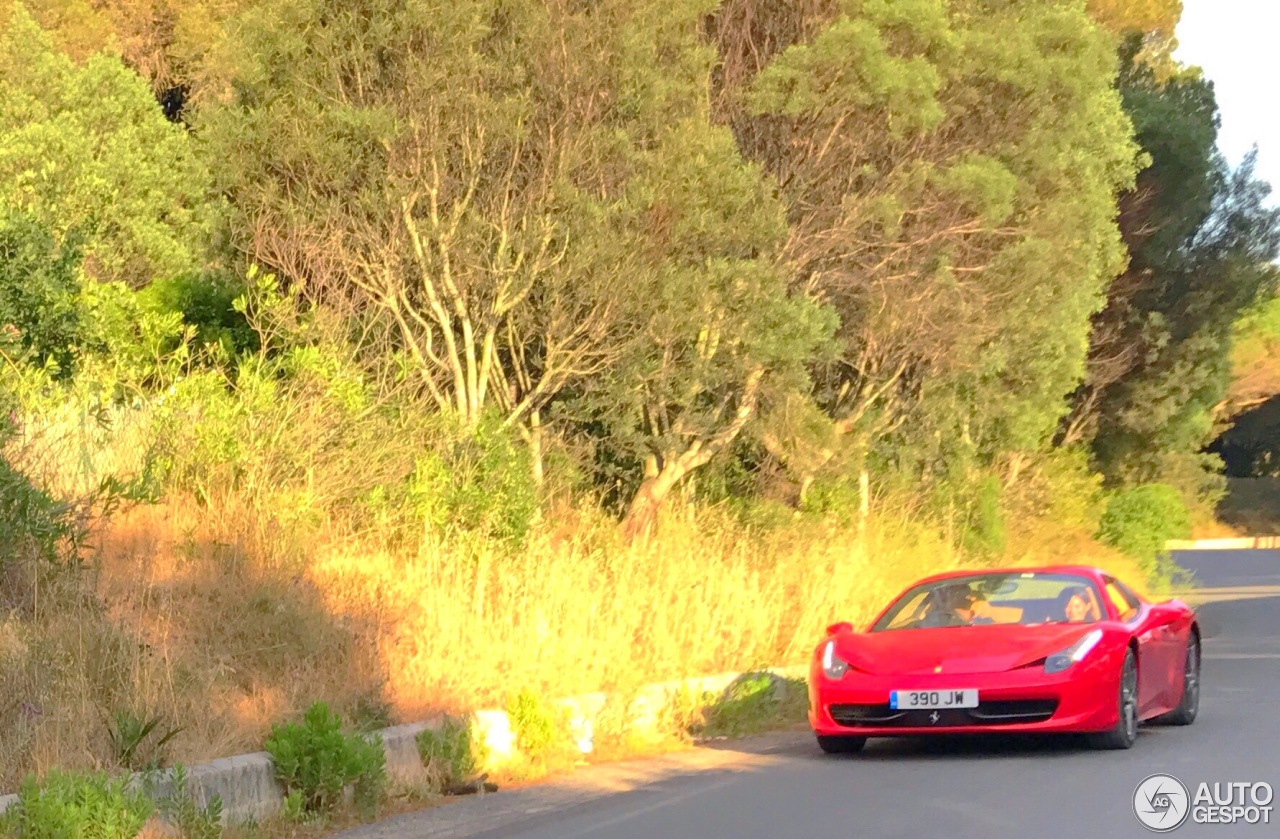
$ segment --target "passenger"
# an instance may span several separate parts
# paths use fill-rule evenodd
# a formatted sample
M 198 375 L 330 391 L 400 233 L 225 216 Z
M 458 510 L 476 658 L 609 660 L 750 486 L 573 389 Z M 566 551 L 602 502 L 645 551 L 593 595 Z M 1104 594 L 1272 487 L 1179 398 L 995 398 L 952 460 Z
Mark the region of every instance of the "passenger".
M 1063 610 L 1066 622 L 1089 622 L 1097 619 L 1097 611 L 1087 590 L 1083 587 L 1079 587 L 1068 590 L 1069 595 Z

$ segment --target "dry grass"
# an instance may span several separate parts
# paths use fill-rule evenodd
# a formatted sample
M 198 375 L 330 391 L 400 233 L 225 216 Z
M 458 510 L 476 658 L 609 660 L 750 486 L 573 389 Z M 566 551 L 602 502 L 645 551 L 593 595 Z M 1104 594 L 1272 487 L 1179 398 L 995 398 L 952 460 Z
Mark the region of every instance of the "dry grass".
M 443 705 L 461 707 L 504 702 L 508 691 L 526 687 L 545 695 L 563 695 L 601 688 L 625 688 L 638 682 L 802 659 L 822 626 L 839 616 L 863 621 L 889 593 L 920 573 L 955 563 L 954 555 L 937 543 L 906 544 L 902 535 L 882 531 L 863 545 L 846 533 L 820 527 L 735 538 L 726 521 L 672 521 L 650 545 L 626 549 L 589 527 L 559 545 L 540 540 L 514 556 L 499 556 L 486 549 L 427 549 L 409 557 L 362 551 L 349 545 L 319 552 L 310 576 L 334 613 L 375 619 L 388 699 L 399 713 L 415 716 Z
M 260 559 L 254 545 L 259 525 L 243 510 L 212 510 L 187 503 L 135 509 L 105 524 L 93 545 L 96 598 L 81 598 L 81 608 L 42 614 L 29 629 L 0 629 L 0 650 L 5 650 L 6 700 L 0 779 L 13 788 L 22 771 L 57 766 L 107 766 L 114 758 L 101 720 L 117 707 L 183 727 L 168 757 L 188 762 L 260 748 L 272 723 L 299 713 L 313 700 L 324 699 L 346 714 L 375 722 L 412 720 L 440 710 L 500 705 L 522 687 L 553 697 L 604 688 L 625 691 L 639 682 L 801 661 L 823 626 L 837 619 L 864 622 L 896 591 L 920 575 L 958 564 L 959 558 L 928 531 L 889 521 L 872 528 L 864 543 L 840 529 L 807 521 L 800 527 L 750 536 L 720 514 L 673 515 L 654 542 L 634 550 L 617 545 L 606 523 L 559 520 L 567 539 L 535 539 L 526 550 L 507 556 L 481 546 L 427 544 L 413 554 L 397 554 L 348 539 L 313 542 L 313 562 L 301 575 Z M 1088 545 L 1058 545 L 1058 550 L 1013 557 L 1020 562 L 1079 559 Z M 29 649 L 20 639 L 41 636 Z
M 36 607 L 0 621 L 0 790 L 15 788 L 23 773 L 57 767 L 114 767 L 117 757 L 103 722 L 119 711 L 182 728 L 164 756 L 187 763 L 260 748 L 272 723 L 297 715 L 316 699 L 370 725 L 421 718 L 435 712 L 500 705 L 521 688 L 552 697 L 601 689 L 625 692 L 647 681 L 802 661 L 824 625 L 836 620 L 866 621 L 890 596 L 917 577 L 964 561 L 935 531 L 902 520 L 892 500 L 878 503 L 865 534 L 810 516 L 767 530 L 749 530 L 726 511 L 673 507 L 653 541 L 639 547 L 620 544 L 614 523 L 570 505 L 551 506 L 521 550 L 500 549 L 488 541 L 353 526 L 334 510 L 388 477 L 409 472 L 424 441 L 409 419 L 401 430 L 339 420 L 312 396 L 300 401 L 275 396 L 263 402 L 280 417 L 252 416 L 233 436 L 254 442 L 236 484 L 207 480 L 197 499 L 172 493 L 160 505 L 136 507 L 95 522 L 84 551 L 87 574 L 20 579 L 12 584 L 39 593 Z M 150 411 L 120 412 L 106 431 L 61 408 L 28 429 L 11 454 L 44 484 L 69 494 L 90 490 L 103 474 L 134 475 L 154 420 Z M 1013 526 L 1007 560 L 1023 564 L 1057 561 L 1101 563 L 1136 581 L 1136 569 L 1078 532 L 1046 524 L 1063 516 L 1050 510 Z

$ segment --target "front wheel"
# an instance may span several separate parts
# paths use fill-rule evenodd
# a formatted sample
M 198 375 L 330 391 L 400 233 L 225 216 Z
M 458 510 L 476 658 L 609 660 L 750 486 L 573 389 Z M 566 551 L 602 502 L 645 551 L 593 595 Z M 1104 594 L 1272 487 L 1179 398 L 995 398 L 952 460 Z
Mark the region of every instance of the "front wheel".
M 867 737 L 843 735 L 816 735 L 817 743 L 823 752 L 829 754 L 850 754 L 860 752 L 866 744 Z
M 1090 742 L 1096 749 L 1129 749 L 1136 740 L 1138 724 L 1138 701 L 1137 682 L 1138 676 L 1137 659 L 1132 649 L 1127 649 L 1121 672 L 1120 685 L 1117 698 L 1118 704 L 1119 718 L 1115 727 L 1108 731 L 1090 735 Z
M 1192 724 L 1198 713 L 1200 690 L 1200 644 L 1196 633 L 1190 633 L 1184 663 L 1184 668 L 1182 698 L 1178 706 L 1172 711 L 1160 717 L 1158 721 L 1165 724 L 1183 726 Z

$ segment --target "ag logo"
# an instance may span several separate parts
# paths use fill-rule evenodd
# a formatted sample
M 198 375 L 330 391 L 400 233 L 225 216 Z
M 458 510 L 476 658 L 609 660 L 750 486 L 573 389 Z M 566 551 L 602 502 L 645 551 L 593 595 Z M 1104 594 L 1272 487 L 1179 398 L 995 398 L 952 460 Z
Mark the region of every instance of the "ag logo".
M 1135 814 L 1142 824 L 1149 829 L 1156 832 L 1169 832 L 1180 826 L 1186 820 L 1190 810 L 1190 799 L 1187 788 L 1180 780 L 1168 774 L 1158 774 L 1147 777 L 1139 784 L 1134 794 L 1133 804 Z

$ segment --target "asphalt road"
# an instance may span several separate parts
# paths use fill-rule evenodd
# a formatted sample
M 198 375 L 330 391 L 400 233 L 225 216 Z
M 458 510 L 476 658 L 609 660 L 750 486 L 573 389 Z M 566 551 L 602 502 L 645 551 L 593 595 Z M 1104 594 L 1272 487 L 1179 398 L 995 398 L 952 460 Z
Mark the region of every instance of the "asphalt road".
M 807 731 L 782 732 L 657 759 L 588 768 L 550 783 L 457 802 L 351 831 L 342 839 L 398 839 L 472 837 L 515 839 L 742 837 L 966 838 L 1036 837 L 1082 839 L 1154 836 L 1133 815 L 1133 793 L 1143 779 L 1158 772 L 1174 775 L 1194 792 L 1199 784 L 1266 781 L 1280 794 L 1280 551 L 1208 551 L 1180 553 L 1179 562 L 1196 573 L 1204 633 L 1203 683 L 1200 716 L 1191 728 L 1144 727 L 1134 748 L 1121 752 L 1094 752 L 1073 738 L 1025 740 L 994 737 L 936 742 L 872 740 L 863 755 L 822 756 Z M 1185 823 L 1170 834 L 1177 837 L 1280 837 L 1280 798 L 1277 794 L 1270 825 Z

